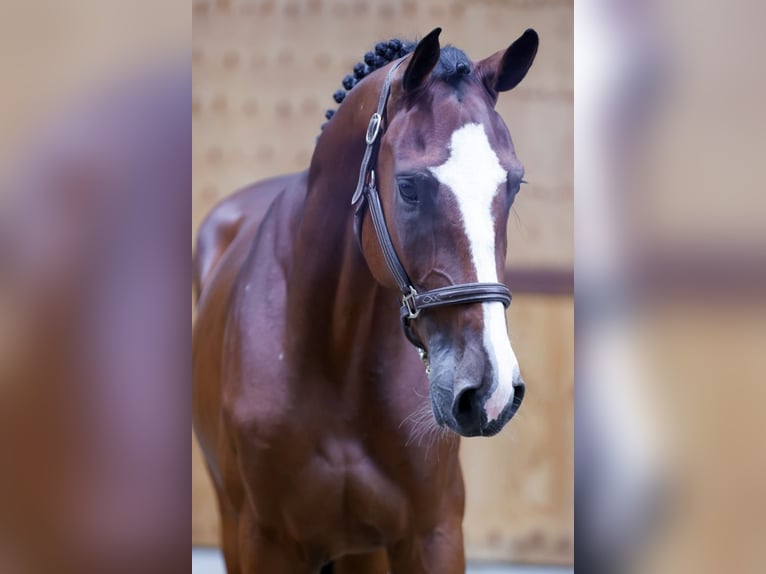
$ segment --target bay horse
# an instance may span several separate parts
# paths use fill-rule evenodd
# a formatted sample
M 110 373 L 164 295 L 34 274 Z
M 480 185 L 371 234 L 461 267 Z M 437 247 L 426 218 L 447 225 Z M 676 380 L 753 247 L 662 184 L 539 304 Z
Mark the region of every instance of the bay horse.
M 511 294 L 499 281 L 505 266 L 507 216 L 524 176 L 507 128 L 494 107 L 499 93 L 516 87 L 532 65 L 538 46 L 537 34 L 529 29 L 507 48 L 475 63 L 454 46 L 440 47 L 438 27 L 415 45 L 393 41 L 376 50 L 344 85 L 349 91 L 320 134 L 308 171 L 256 183 L 215 206 L 199 230 L 194 279 L 199 296 L 193 334 L 193 424 L 216 489 L 222 525 L 222 546 L 228 573 L 457 573 L 465 570 L 462 530 L 464 487 L 458 456 L 459 436 L 489 436 L 499 432 L 520 406 L 525 389 L 507 333 L 505 309 Z

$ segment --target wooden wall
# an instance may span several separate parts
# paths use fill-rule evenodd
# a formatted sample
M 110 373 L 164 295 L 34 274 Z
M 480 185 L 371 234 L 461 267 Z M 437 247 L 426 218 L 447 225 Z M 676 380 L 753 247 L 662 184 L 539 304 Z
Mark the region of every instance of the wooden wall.
M 502 96 L 497 107 L 507 122 L 530 183 L 520 193 L 509 223 L 509 270 L 572 272 L 573 153 L 572 0 L 382 0 L 376 3 L 369 0 L 195 0 L 193 6 L 193 236 L 201 220 L 215 202 L 244 184 L 263 177 L 306 168 L 326 109 L 336 107 L 331 96 L 350 69 L 376 41 L 396 36 L 416 38 L 441 25 L 443 42 L 457 45 L 476 60 L 505 47 L 529 26 L 537 29 L 542 41 L 535 65 L 519 88 Z M 573 307 L 571 295 L 522 294 L 516 290 L 509 316 L 512 341 L 529 388 L 523 408 L 507 429 L 496 438 L 464 440 L 461 452 L 468 491 L 466 542 L 469 557 L 534 562 L 572 563 L 573 555 Z M 198 450 L 193 444 L 193 544 L 217 544 L 216 507 Z
M 514 90 L 501 96 L 498 108 L 509 127 L 530 184 L 523 187 L 510 222 L 509 264 L 572 268 L 573 139 L 572 0 L 445 1 L 441 0 L 294 0 L 278 1 L 195 0 L 193 24 L 193 231 L 214 202 L 240 186 L 263 177 L 306 168 L 327 108 L 337 107 L 331 97 L 343 78 L 377 41 L 395 36 L 417 38 L 438 25 L 443 27 L 442 42 L 455 44 L 477 60 L 505 47 L 528 27 L 534 27 L 542 38 L 537 59 L 527 78 Z

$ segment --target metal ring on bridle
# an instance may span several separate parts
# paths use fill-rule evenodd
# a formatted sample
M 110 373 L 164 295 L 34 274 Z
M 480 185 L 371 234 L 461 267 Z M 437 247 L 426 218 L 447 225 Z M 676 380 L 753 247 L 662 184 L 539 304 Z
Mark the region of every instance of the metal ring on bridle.
M 380 129 L 382 117 L 380 113 L 376 112 L 372 114 L 369 122 L 366 134 L 366 141 L 367 145 L 372 145 L 377 138 Z

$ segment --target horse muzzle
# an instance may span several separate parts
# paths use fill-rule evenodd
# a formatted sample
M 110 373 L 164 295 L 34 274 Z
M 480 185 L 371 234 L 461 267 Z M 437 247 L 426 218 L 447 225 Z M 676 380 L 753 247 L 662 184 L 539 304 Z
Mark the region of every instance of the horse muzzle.
M 511 381 L 499 381 L 489 361 L 477 354 L 472 356 L 467 352 L 459 363 L 441 354 L 433 357 L 430 377 L 431 383 L 431 400 L 435 421 L 442 426 L 446 426 L 459 435 L 467 437 L 476 436 L 492 436 L 498 433 L 517 412 L 523 400 L 525 389 L 524 381 L 516 368 Z M 503 404 L 497 405 L 498 396 L 502 396 Z M 507 388 L 499 389 L 503 385 Z

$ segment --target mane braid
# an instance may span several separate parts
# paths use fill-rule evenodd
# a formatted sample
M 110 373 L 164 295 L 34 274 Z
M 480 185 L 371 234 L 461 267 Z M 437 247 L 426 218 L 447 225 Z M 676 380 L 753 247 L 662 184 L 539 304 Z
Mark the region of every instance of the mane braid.
M 347 75 L 343 78 L 342 88 L 333 93 L 333 98 L 338 105 L 345 99 L 346 93 L 365 77 L 376 70 L 383 67 L 392 61 L 403 57 L 412 52 L 417 44 L 413 42 L 394 38 L 386 42 L 378 42 L 372 51 L 367 52 L 364 56 L 363 61 L 354 65 L 352 74 Z M 324 115 L 329 122 L 335 113 L 336 109 L 328 109 Z M 323 131 L 328 122 L 326 122 L 321 127 Z
M 442 48 L 439 61 L 434 72 L 437 77 L 454 86 L 458 85 L 464 78 L 471 74 L 473 66 L 471 61 L 463 51 L 451 45 L 448 45 Z

